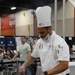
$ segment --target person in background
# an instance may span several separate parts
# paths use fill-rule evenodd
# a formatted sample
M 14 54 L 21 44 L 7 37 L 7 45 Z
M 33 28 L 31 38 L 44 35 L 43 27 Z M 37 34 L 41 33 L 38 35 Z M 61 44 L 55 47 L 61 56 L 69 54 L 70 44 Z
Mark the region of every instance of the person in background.
M 3 43 L 0 48 L 0 62 L 3 62 L 3 58 L 5 50 L 5 45 Z M 0 72 L 3 71 L 5 68 L 4 64 L 0 64 Z M 2 73 L 0 73 L 0 74 L 1 74 Z
M 3 58 L 3 53 L 4 51 L 1 47 L 0 50 L 0 60 L 4 59 Z
M 6 53 L 5 55 L 4 53 L 4 59 L 7 59 L 11 60 L 13 58 L 14 54 L 11 49 L 12 48 L 8 47 Z
M 25 36 L 21 36 L 21 39 L 22 45 L 18 46 L 18 49 L 16 53 L 12 59 L 10 60 L 13 61 L 14 61 L 16 57 L 20 55 L 20 59 L 19 60 L 21 61 L 21 65 L 25 60 L 26 62 L 26 60 L 28 57 L 29 55 L 30 57 L 31 51 L 30 45 L 26 42 L 26 37 Z M 28 75 L 32 75 L 33 73 L 33 67 L 32 69 L 33 66 L 31 64 L 30 66 L 27 66 L 26 70 L 27 68 L 27 73 Z
M 37 61 L 38 63 L 37 59 L 37 57 L 34 62 L 34 65 L 31 67 L 34 67 L 34 75 L 36 75 L 37 69 Z M 38 39 L 34 38 L 32 44 L 32 53 L 36 45 L 37 40 Z
M 5 52 L 5 45 L 3 44 L 0 48 L 0 60 L 4 59 L 3 58 L 3 56 Z
M 33 43 L 32 48 L 34 50 L 37 40 L 38 39 L 33 39 Z
M 37 20 L 37 24 L 38 32 L 40 36 L 40 38 L 37 42 L 35 47 L 33 51 L 26 61 L 19 67 L 18 72 L 21 74 L 23 74 L 25 71 L 27 65 L 30 65 L 35 58 L 40 57 L 41 63 L 41 67 L 43 72 L 39 75 L 69 75 L 69 66 L 68 68 L 69 62 L 69 48 L 67 44 L 63 38 L 62 38 L 58 35 L 52 30 L 51 21 L 51 7 L 49 6 L 44 6 L 42 7 L 38 7 L 35 12 L 35 13 Z
M 75 51 L 75 41 L 72 46 L 72 49 L 74 53 Z
M 4 52 L 4 51 L 1 47 L 0 50 L 0 54 Z
M 18 49 L 16 53 L 12 59 L 13 62 L 15 58 L 20 54 L 20 59 L 18 60 L 23 61 L 25 61 L 31 53 L 31 49 L 30 46 L 26 41 L 26 37 L 24 36 L 19 37 L 21 38 L 21 41 L 22 45 L 18 46 Z
M 4 51 L 5 49 L 5 45 L 3 43 L 2 48 Z

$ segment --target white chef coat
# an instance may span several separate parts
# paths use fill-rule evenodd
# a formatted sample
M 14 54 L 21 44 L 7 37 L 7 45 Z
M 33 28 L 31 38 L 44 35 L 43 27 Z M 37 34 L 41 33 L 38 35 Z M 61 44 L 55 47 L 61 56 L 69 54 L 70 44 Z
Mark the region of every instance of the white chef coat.
M 41 63 L 42 71 L 47 71 L 54 68 L 55 67 L 59 64 L 59 61 L 69 61 L 69 48 L 67 44 L 64 40 L 63 38 L 62 38 L 53 31 L 51 36 L 49 36 L 47 40 L 39 39 L 37 43 L 36 44 L 35 48 L 32 53 L 31 56 L 35 58 L 40 57 Z M 68 69 L 63 72 L 59 74 L 55 74 L 58 75 L 67 75 L 65 74 L 69 73 L 69 69 Z

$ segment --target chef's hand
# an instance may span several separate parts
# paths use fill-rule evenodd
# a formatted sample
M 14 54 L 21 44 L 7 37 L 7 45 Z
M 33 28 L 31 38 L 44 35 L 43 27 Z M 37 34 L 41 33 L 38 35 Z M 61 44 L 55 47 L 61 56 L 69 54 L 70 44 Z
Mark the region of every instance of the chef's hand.
M 21 65 L 18 70 L 18 73 L 21 74 L 25 75 L 25 67 L 22 65 Z

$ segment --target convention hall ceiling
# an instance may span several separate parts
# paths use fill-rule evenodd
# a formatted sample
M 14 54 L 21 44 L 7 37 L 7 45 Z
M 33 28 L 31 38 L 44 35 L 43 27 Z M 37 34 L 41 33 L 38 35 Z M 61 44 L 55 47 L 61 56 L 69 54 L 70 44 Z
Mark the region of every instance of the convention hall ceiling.
M 48 4 L 54 3 L 54 0 L 0 0 L 0 15 L 2 15 L 8 13 L 14 13 L 21 10 L 26 9 L 35 9 L 39 6 L 50 5 Z M 14 6 L 18 8 L 17 9 L 13 11 L 14 10 L 9 9 Z M 61 0 L 56 0 L 59 1 L 63 1 Z

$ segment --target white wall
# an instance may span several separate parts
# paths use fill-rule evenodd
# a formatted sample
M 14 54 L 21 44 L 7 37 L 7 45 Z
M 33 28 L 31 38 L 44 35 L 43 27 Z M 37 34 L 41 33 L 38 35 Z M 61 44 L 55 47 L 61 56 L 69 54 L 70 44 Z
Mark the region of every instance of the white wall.
M 16 35 L 29 35 L 28 30 L 28 25 L 30 25 L 30 35 L 33 35 L 33 14 L 31 14 L 31 11 L 33 10 L 24 10 L 22 11 L 21 11 L 15 14 L 16 26 Z
M 74 16 L 74 8 L 68 0 L 66 3 L 66 14 L 65 12 L 66 16 L 65 14 L 66 18 L 66 19 L 71 18 L 75 17 Z M 57 20 L 62 20 L 63 16 L 63 5 L 62 1 L 60 2 L 58 2 L 57 7 L 58 5 L 57 9 L 58 7 L 57 12 Z M 51 5 L 52 9 L 52 21 L 54 21 L 54 5 L 53 4 Z
M 66 8 L 65 19 L 66 17 L 65 22 L 66 20 L 65 27 L 65 36 L 74 36 L 74 8 L 70 3 L 68 0 L 66 3 Z M 61 35 L 62 36 L 63 31 L 62 26 L 63 22 L 62 17 L 63 19 L 63 6 L 62 2 L 63 1 L 59 2 L 57 6 L 58 6 L 57 15 L 57 34 Z M 54 28 L 54 5 L 51 5 L 52 9 L 52 20 L 53 30 Z

